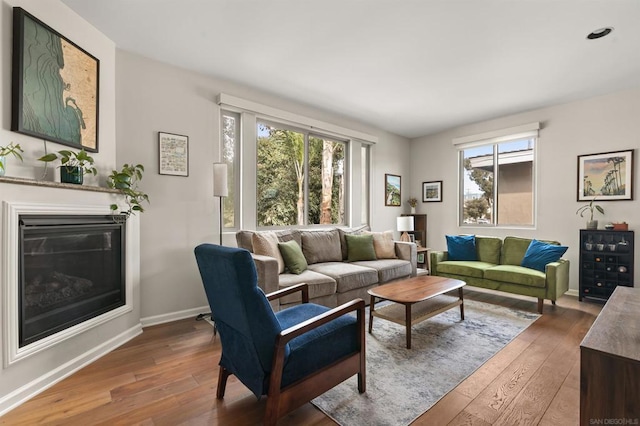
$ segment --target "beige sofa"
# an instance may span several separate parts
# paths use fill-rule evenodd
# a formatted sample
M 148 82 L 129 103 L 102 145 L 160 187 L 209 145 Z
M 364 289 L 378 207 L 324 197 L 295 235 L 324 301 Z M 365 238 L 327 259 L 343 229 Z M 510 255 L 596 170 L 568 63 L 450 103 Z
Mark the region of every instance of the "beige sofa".
M 285 269 L 282 273 L 277 258 L 254 253 L 254 235 L 269 231 L 255 231 L 241 230 L 236 233 L 237 246 L 251 252 L 256 265 L 259 286 L 268 293 L 300 283 L 308 283 L 310 301 L 327 306 L 333 307 L 359 297 L 368 302 L 367 290 L 378 285 L 399 279 L 416 276 L 417 268 L 417 255 L 415 243 L 393 242 L 395 258 L 385 258 L 348 262 L 347 236 L 368 232 L 362 228 L 356 229 L 341 229 L 335 228 L 314 230 L 291 230 L 275 231 L 278 242 L 296 241 L 301 248 L 308 265 L 307 269 L 299 274 L 294 274 Z M 283 297 L 273 309 L 278 309 L 282 306 L 300 302 L 300 293 L 291 296 Z

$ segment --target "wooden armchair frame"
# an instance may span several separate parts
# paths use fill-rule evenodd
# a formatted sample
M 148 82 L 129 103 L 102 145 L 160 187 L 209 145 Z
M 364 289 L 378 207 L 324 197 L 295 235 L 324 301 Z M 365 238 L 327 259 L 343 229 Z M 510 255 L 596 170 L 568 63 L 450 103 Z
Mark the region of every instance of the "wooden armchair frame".
M 278 418 L 310 401 L 355 374 L 358 374 L 358 391 L 363 394 L 366 390 L 365 331 L 364 317 L 365 302 L 361 299 L 355 299 L 322 314 L 284 330 L 276 337 L 272 367 L 269 380 L 269 387 L 267 395 L 267 404 L 264 417 L 264 425 L 275 425 Z M 339 360 L 284 388 L 281 387 L 286 345 L 294 338 L 352 311 L 356 311 L 360 351 Z M 308 285 L 303 283 L 265 295 L 269 301 L 300 291 L 302 292 L 302 303 L 308 303 L 309 299 Z M 217 398 L 221 400 L 224 396 L 227 379 L 231 373 L 221 366 L 218 379 Z

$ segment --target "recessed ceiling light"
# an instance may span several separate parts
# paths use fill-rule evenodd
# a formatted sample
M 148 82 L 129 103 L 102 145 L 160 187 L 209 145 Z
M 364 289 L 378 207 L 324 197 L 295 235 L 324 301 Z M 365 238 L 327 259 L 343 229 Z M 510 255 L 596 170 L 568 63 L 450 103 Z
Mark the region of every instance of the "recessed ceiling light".
M 586 38 L 590 40 L 601 38 L 609 34 L 613 31 L 613 27 L 604 27 L 599 29 L 595 30 L 588 34 Z

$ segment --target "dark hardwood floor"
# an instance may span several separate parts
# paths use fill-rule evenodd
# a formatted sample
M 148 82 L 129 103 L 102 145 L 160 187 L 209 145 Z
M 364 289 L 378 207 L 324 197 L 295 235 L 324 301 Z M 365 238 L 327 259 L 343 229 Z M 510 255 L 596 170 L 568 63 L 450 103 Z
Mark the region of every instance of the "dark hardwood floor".
M 212 339 L 212 327 L 206 322 L 189 319 L 146 328 L 143 334 L 1 417 L 0 424 L 17 425 L 218 425 L 260 425 L 265 407 L 265 399 L 258 400 L 232 376 L 229 380 L 224 401 L 215 398 L 220 350 L 219 339 Z M 590 302 L 578 302 L 575 297 L 563 296 L 555 306 L 545 302 L 544 315 L 517 337 L 512 342 L 415 421 L 413 425 L 577 425 L 579 421 L 579 344 L 601 309 L 601 304 Z M 465 298 L 514 307 L 535 312 L 537 300 L 470 288 L 465 288 Z M 280 420 L 279 425 L 335 425 L 333 421 L 309 403 Z

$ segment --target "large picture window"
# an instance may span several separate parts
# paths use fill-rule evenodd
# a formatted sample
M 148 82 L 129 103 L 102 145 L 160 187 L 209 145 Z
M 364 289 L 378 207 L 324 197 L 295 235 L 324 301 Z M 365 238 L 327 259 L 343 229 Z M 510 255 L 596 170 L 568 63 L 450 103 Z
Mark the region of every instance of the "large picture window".
M 256 185 L 257 227 L 268 227 L 337 224 L 345 224 L 345 206 L 346 142 L 307 132 L 303 130 L 263 121 L 257 121 L 257 166 Z
M 519 134 L 512 137 L 505 136 L 499 138 L 500 142 L 490 143 L 470 143 L 460 146 L 460 180 L 461 184 L 460 201 L 460 219 L 463 225 L 488 226 L 533 226 L 535 206 L 535 149 L 537 138 L 537 131 L 526 136 Z

